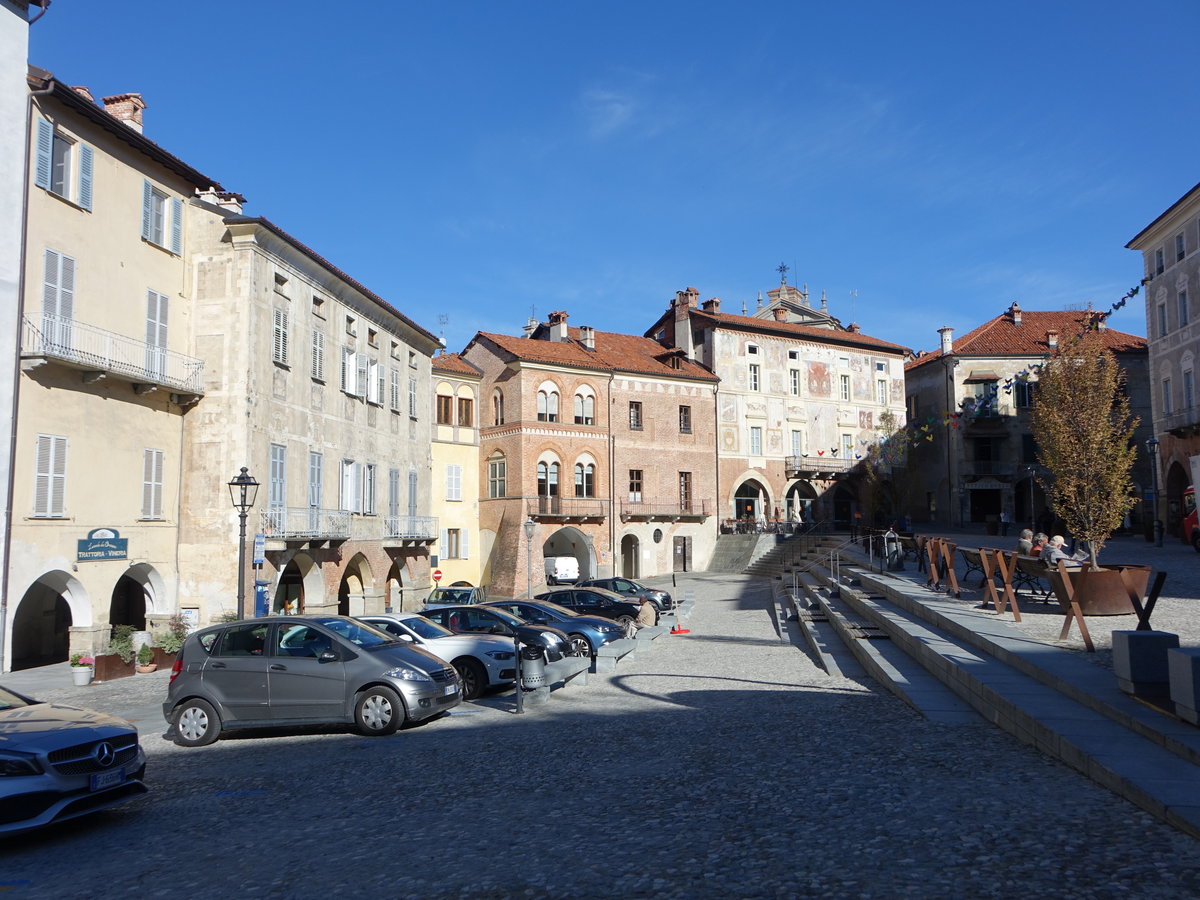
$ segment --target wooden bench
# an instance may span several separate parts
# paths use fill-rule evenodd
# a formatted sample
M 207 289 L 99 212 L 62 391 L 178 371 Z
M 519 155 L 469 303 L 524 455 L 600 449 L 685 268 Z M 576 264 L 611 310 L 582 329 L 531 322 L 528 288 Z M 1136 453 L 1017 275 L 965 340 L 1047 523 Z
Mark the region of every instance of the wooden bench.
M 979 573 L 980 577 L 979 587 L 983 587 L 987 579 L 981 557 L 981 550 L 972 548 L 959 546 L 957 550 L 957 555 L 964 563 L 966 570 L 962 576 L 962 582 L 965 584 L 968 577 L 974 572 Z
M 646 626 L 637 630 L 634 636 L 637 651 L 650 648 L 656 639 L 668 633 L 668 629 L 664 626 L 660 625 L 654 626 Z
M 622 638 L 605 644 L 597 649 L 594 662 L 594 672 L 599 673 L 606 673 L 614 671 L 619 660 L 636 650 L 637 644 L 636 639 Z
M 554 687 L 558 685 L 565 687 L 577 678 L 579 684 L 586 686 L 591 665 L 591 659 L 585 655 L 580 657 L 564 657 L 557 661 L 544 664 L 545 680 L 543 685 L 527 692 L 524 699 L 526 703 L 542 703 L 548 700 Z
M 1054 590 L 1048 577 L 1048 568 L 1045 562 L 1039 557 L 1018 555 L 1016 562 L 1016 571 L 1013 577 L 1014 589 L 1025 589 L 1026 593 L 1044 603 L 1049 603 L 1055 600 Z

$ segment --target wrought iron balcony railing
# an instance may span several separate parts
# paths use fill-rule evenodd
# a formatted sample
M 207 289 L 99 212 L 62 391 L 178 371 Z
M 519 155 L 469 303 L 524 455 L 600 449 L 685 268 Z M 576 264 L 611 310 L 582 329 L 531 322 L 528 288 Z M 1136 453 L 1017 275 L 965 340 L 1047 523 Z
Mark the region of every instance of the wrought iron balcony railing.
M 620 500 L 620 515 L 622 520 L 639 519 L 662 519 L 707 518 L 710 514 L 709 501 L 696 499 L 685 503 L 678 500 L 670 501 L 648 500 Z
M 527 504 L 528 515 L 535 519 L 604 519 L 606 515 L 606 501 L 594 498 L 537 497 L 529 500 Z
M 786 456 L 785 461 L 785 469 L 788 477 L 795 477 L 801 473 L 828 474 L 835 474 L 848 472 L 852 468 L 853 460 L 827 455 L 810 454 L 806 456 Z
M 406 516 L 385 516 L 384 521 L 384 538 L 396 540 L 429 541 L 436 540 L 438 532 L 438 519 L 434 517 Z
M 203 361 L 192 357 L 62 316 L 43 315 L 38 317 L 25 317 L 23 323 L 22 357 L 50 359 L 86 372 L 116 376 L 137 384 L 167 387 L 176 391 L 199 396 L 203 394 Z

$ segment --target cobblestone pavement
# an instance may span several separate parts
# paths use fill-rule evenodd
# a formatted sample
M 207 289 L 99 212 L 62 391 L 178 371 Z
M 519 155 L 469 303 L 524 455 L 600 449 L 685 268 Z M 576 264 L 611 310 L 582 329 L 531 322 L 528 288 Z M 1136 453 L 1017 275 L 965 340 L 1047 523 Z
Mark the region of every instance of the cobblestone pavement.
M 465 705 L 444 719 L 377 740 L 336 732 L 230 738 L 207 748 L 186 751 L 160 739 L 161 721 L 141 721 L 153 793 L 116 810 L 0 845 L 0 887 L 15 897 L 347 897 L 481 898 L 602 897 L 1184 897 L 1200 895 L 1200 845 L 989 725 L 935 725 L 876 688 L 826 676 L 802 651 L 777 638 L 770 610 L 769 581 L 736 576 L 697 576 L 679 584 L 698 598 L 689 635 L 662 637 L 657 647 L 517 718 L 506 694 Z M 167 676 L 160 672 L 104 685 L 52 692 L 102 709 L 144 711 L 162 698 Z

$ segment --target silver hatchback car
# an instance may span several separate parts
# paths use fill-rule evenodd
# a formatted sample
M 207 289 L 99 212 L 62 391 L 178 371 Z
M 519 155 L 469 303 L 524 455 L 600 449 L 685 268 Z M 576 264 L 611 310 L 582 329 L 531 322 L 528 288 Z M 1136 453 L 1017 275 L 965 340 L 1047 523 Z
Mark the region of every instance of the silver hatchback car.
M 351 724 L 367 736 L 392 734 L 407 721 L 419 721 L 446 711 L 462 701 L 461 681 L 454 668 L 431 654 L 361 622 L 343 616 L 291 616 L 250 619 L 203 629 L 187 637 L 175 663 L 163 711 L 170 726 L 168 736 L 183 746 L 201 746 L 213 742 L 225 729 L 320 724 Z

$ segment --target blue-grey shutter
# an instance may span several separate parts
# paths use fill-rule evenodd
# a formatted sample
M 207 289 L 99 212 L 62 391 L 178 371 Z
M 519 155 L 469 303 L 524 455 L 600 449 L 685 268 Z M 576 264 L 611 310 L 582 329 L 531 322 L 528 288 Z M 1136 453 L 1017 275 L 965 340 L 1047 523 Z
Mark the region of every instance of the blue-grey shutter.
M 182 201 L 178 198 L 171 198 L 171 214 L 172 218 L 171 231 L 171 252 L 177 255 L 181 255 L 182 249 L 183 209 Z
M 92 211 L 92 188 L 94 164 L 94 154 L 91 146 L 80 144 L 80 164 L 78 198 L 78 205 L 88 211 Z
M 411 517 L 417 517 L 417 503 L 418 499 L 417 494 L 418 489 L 417 485 L 418 481 L 418 477 L 416 472 L 410 471 L 408 474 L 408 515 Z
M 39 118 L 37 122 L 36 147 L 35 182 L 37 186 L 49 190 L 51 176 L 53 137 L 53 126 L 47 120 Z
M 469 559 L 469 549 L 468 545 L 469 531 L 467 528 L 463 528 L 460 535 L 460 558 L 465 559 Z
M 142 233 L 142 238 L 146 240 L 152 240 L 152 218 L 153 188 L 151 184 L 148 180 L 144 180 L 143 187 Z

